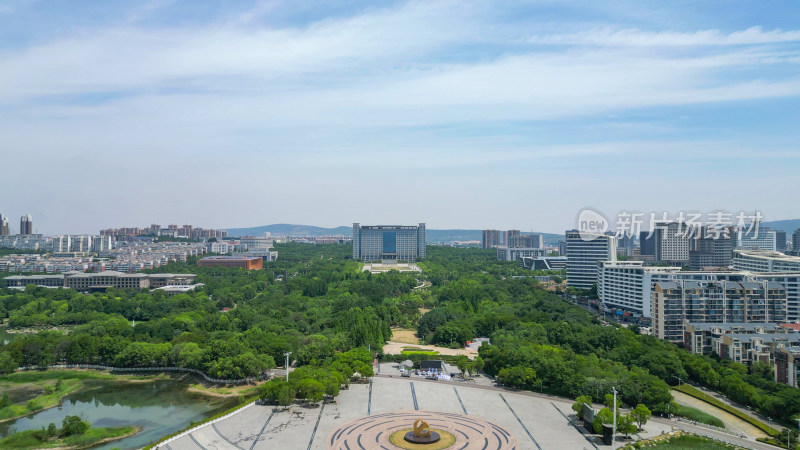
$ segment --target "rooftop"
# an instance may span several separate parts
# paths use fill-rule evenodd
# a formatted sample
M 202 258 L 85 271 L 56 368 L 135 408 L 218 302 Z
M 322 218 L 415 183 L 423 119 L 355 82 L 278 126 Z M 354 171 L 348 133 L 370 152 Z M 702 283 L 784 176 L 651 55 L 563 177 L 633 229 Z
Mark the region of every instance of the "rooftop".
M 747 249 L 734 249 L 734 255 L 738 254 L 744 256 L 753 258 L 772 259 L 777 259 L 785 261 L 794 262 L 800 263 L 800 257 L 787 255 L 783 253 L 776 251 L 769 250 Z
M 696 330 L 701 331 L 706 331 L 716 329 L 730 330 L 735 328 L 755 331 L 755 330 L 764 328 L 771 329 L 777 329 L 785 325 L 774 323 L 755 323 L 751 322 L 747 323 L 738 322 L 720 323 L 691 323 L 690 321 L 689 325 Z
M 758 340 L 767 343 L 778 340 L 782 340 L 800 343 L 800 333 L 786 333 L 764 334 L 754 334 L 734 333 L 725 335 L 731 339 L 737 339 L 741 341 L 748 341 Z
M 208 256 L 201 259 L 201 261 L 227 260 L 228 261 L 247 261 L 255 259 L 262 259 L 258 256 L 228 256 L 222 255 L 220 256 Z

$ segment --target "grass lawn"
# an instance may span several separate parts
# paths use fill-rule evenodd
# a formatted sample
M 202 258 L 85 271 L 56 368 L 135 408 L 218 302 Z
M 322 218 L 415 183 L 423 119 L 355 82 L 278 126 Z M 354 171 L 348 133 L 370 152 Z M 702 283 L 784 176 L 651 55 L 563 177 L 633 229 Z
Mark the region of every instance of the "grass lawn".
M 18 372 L 0 377 L 0 383 L 6 382 L 21 383 L 47 380 L 88 379 L 126 380 L 129 381 L 142 381 L 154 379 L 154 375 L 129 375 L 113 374 L 106 372 L 94 370 L 44 370 L 40 371 L 28 371 Z
M 39 430 L 28 430 L 16 433 L 0 440 L 0 448 L 29 449 L 62 448 L 66 447 L 73 448 L 86 448 L 104 441 L 116 440 L 134 434 L 140 430 L 136 427 L 126 427 L 122 428 L 91 428 L 81 435 L 71 436 L 61 439 L 57 439 L 41 441 L 33 435 Z
M 407 350 L 403 350 L 402 353 L 404 355 L 413 355 L 417 354 L 421 355 L 432 356 L 438 355 L 440 353 L 437 351 L 425 351 Z
M 722 428 L 726 428 L 722 420 L 712 415 L 695 408 L 681 405 L 678 410 L 677 414 L 682 417 L 702 423 Z
M 725 411 L 757 427 L 768 434 L 774 436 L 778 434 L 778 430 L 755 418 L 729 405 L 722 402 L 716 398 L 709 395 L 690 385 L 683 384 L 672 388 L 674 389 L 704 401 Z
M 396 328 L 392 328 L 392 341 L 401 343 L 406 344 L 420 344 L 420 339 L 416 335 L 416 330 L 412 329 Z
M 233 386 L 213 385 L 208 385 L 201 383 L 193 383 L 189 385 L 189 391 L 201 393 L 205 395 L 221 397 L 231 397 L 242 396 L 249 397 L 258 394 L 258 385 L 243 385 Z
M 53 407 L 59 404 L 63 397 L 80 389 L 83 385 L 82 381 L 78 379 L 63 379 L 60 389 L 55 389 L 57 380 L 43 380 L 2 383 L 4 389 L 12 390 L 16 388 L 25 389 L 37 389 L 42 393 L 38 395 L 26 402 L 14 403 L 4 408 L 0 409 L 0 421 L 9 420 L 31 414 L 37 411 Z M 43 389 L 52 389 L 52 393 L 46 393 Z
M 696 435 L 686 434 L 675 436 L 652 443 L 648 443 L 647 448 L 652 448 L 662 450 L 682 450 L 686 449 L 693 450 L 722 450 L 741 449 L 743 448 Z M 625 448 L 635 448 L 633 445 Z M 648 441 L 653 442 L 654 440 Z

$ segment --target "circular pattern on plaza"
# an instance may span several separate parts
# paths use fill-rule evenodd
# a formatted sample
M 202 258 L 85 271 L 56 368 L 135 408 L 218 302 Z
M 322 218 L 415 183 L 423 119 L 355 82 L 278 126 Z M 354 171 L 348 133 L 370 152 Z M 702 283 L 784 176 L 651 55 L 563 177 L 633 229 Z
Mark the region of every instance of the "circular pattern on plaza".
M 411 449 L 440 450 L 446 448 L 456 450 L 471 450 L 475 449 L 492 450 L 515 450 L 520 448 L 519 442 L 508 430 L 481 417 L 434 411 L 395 411 L 363 417 L 344 424 L 333 431 L 326 440 L 329 449 L 335 450 L 378 449 L 388 450 Z M 409 430 L 416 419 L 421 419 L 427 422 L 432 429 L 443 435 L 441 440 L 431 444 L 413 444 L 403 441 L 402 436 Z M 399 435 L 400 439 L 391 439 L 393 435 Z M 444 439 L 451 434 L 455 439 Z

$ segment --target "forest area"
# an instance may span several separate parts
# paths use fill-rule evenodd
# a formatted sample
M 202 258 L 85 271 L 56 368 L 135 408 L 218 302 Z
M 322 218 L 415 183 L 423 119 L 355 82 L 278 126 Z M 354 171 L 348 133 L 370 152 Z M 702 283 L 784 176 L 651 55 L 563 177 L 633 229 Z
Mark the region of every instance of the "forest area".
M 713 356 L 696 356 L 670 343 L 617 326 L 604 326 L 591 314 L 538 287 L 534 279 L 511 277 L 528 274 L 514 262 L 495 261 L 494 252 L 471 248 L 430 247 L 420 273 L 389 273 L 374 275 L 362 272 L 348 245 L 277 244 L 280 258 L 258 271 L 198 267 L 194 260 L 162 266 L 157 272 L 192 272 L 205 286 L 195 292 L 168 297 L 160 292 L 109 290 L 88 295 L 63 289 L 26 288 L 24 292 L 4 290 L 0 294 L 0 313 L 11 332 L 25 330 L 0 347 L 0 372 L 10 372 L 21 366 L 44 366 L 58 362 L 104 364 L 126 367 L 173 365 L 200 370 L 217 379 L 255 376 L 283 362 L 283 354 L 290 351 L 297 366 L 308 366 L 294 376 L 289 387 L 271 387 L 263 395 L 275 400 L 288 389 L 330 393 L 340 376 L 346 378 L 356 372 L 368 377 L 369 354 L 360 349 L 368 347 L 378 353 L 394 327 L 413 327 L 427 343 L 462 345 L 476 337 L 490 337 L 492 344 L 479 349 L 486 373 L 505 385 L 574 398 L 586 394 L 601 403 L 614 386 L 625 405 L 644 404 L 658 415 L 676 412 L 669 386 L 688 379 L 724 393 L 732 399 L 788 424 L 800 411 L 800 390 L 773 382 L 771 368 L 758 362 L 749 367 Z M 429 280 L 430 288 L 414 289 Z M 322 380 L 317 386 L 304 379 Z

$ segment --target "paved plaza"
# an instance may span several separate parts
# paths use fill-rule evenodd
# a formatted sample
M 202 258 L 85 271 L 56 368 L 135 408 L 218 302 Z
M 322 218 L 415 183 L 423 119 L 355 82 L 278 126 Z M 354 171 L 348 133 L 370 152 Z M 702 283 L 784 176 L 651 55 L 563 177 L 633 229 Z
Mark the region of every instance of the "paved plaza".
M 267 405 L 255 405 L 215 424 L 206 426 L 160 447 L 173 450 L 184 449 L 280 449 L 284 450 L 305 449 L 327 449 L 329 435 L 343 424 L 368 416 L 401 411 L 438 411 L 476 417 L 498 425 L 518 440 L 520 449 L 558 448 L 581 449 L 594 447 L 567 419 L 572 410 L 569 402 L 528 396 L 520 393 L 500 391 L 463 383 L 446 383 L 415 378 L 375 377 L 371 384 L 354 384 L 347 390 L 342 391 L 336 402 L 310 408 L 296 405 L 287 411 Z
M 471 436 L 479 440 L 481 449 L 509 448 L 534 450 L 549 449 L 590 449 L 603 447 L 596 436 L 587 436 L 578 426 L 570 400 L 527 392 L 509 391 L 490 386 L 488 379 L 477 382 L 448 382 L 400 377 L 389 367 L 382 365 L 381 374 L 373 378 L 371 384 L 354 384 L 342 391 L 336 402 L 309 408 L 298 404 L 287 410 L 269 405 L 253 405 L 215 423 L 204 426 L 158 447 L 169 450 L 227 449 L 234 450 L 276 449 L 280 450 L 371 449 L 387 448 L 373 426 L 383 426 L 387 431 L 399 428 L 387 425 L 389 420 L 407 419 L 409 429 L 416 414 L 430 418 L 438 411 L 448 422 L 475 427 L 470 433 L 455 433 L 459 439 L 453 449 L 461 449 Z M 770 448 L 766 445 L 691 425 L 684 421 L 678 422 L 653 418 L 635 438 L 647 438 L 679 428 L 720 439 L 750 448 Z M 340 430 L 359 423 L 358 429 L 345 436 Z M 513 445 L 504 447 L 498 438 Z M 473 448 L 475 441 L 469 440 L 470 445 L 464 448 Z

